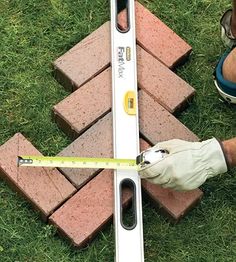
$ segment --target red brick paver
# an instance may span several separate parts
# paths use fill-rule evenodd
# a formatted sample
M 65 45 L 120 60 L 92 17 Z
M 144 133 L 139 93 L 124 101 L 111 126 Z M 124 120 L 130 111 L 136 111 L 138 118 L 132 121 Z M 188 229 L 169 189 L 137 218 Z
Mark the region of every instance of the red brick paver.
M 111 94 L 111 72 L 110 67 L 93 79 L 74 92 L 56 105 L 53 108 L 55 119 L 59 126 L 67 133 L 72 137 L 76 137 L 93 124 L 100 118 L 111 110 L 111 103 L 112 99 Z
M 67 52 L 56 60 L 53 64 L 55 69 L 56 74 L 56 78 L 62 83 L 64 87 L 74 90 L 76 89 L 93 77 L 98 74 L 108 66 L 110 62 L 110 22 L 107 22 L 104 24 Z
M 136 0 L 136 27 L 137 43 L 150 53 L 161 61 L 167 66 L 171 68 L 175 67 L 176 65 L 188 56 L 191 51 L 191 47 L 173 31 L 147 9 Z M 125 12 L 121 12 L 119 19 L 121 26 L 125 24 Z
M 194 88 L 192 87 L 182 79 L 175 74 L 169 69 L 148 53 L 141 47 L 137 46 L 138 78 L 138 86 L 154 98 L 158 102 L 170 112 L 173 113 L 182 109 L 186 104 L 193 96 L 195 92 Z
M 67 147 L 59 153 L 59 156 L 71 156 L 94 157 L 113 157 L 112 128 L 112 117 L 110 112 L 109 114 L 105 116 L 95 124 L 91 127 L 83 134 L 73 142 Z M 61 171 L 77 188 L 80 188 L 98 173 L 99 170 L 95 169 L 74 169 L 62 168 Z
M 54 169 L 34 167 L 23 167 L 19 168 L 17 165 L 17 155 L 41 155 L 27 139 L 19 133 L 16 133 L 13 137 L 0 147 L 0 176 L 4 179 L 27 199 L 41 214 L 43 219 L 46 220 L 49 215 L 60 205 L 73 194 L 77 190 L 72 185 L 58 170 Z
M 152 144 L 162 141 L 171 139 L 176 138 L 182 139 L 190 141 L 194 141 L 198 139 L 196 135 L 194 135 L 191 131 L 160 105 L 150 96 L 146 93 L 140 89 L 139 94 L 139 126 L 141 134 Z
M 55 69 L 56 77 L 67 89 L 74 90 L 78 88 L 107 67 L 110 62 L 110 22 L 103 23 L 104 24 L 67 52 L 56 60 L 53 65 Z M 191 47 L 168 27 L 143 6 L 137 2 L 136 7 L 137 16 L 136 20 L 137 30 L 137 42 L 146 50 L 167 66 L 171 68 L 181 61 L 185 59 L 191 51 Z
M 69 238 L 75 246 L 82 247 L 88 243 L 112 218 L 114 201 L 113 200 L 113 172 L 111 171 L 105 170 L 87 184 L 77 193 L 50 217 L 50 222 L 56 226 L 62 234 Z M 130 191 L 123 192 L 123 202 L 124 206 L 128 204 L 128 202 L 132 195 Z
M 202 199 L 203 193 L 200 189 L 196 189 L 192 191 L 185 192 L 181 192 L 173 191 L 169 189 L 166 189 L 143 180 L 142 183 L 142 187 L 145 192 L 149 197 L 154 206 L 167 217 L 173 222 L 176 223 L 183 217 Z
M 186 192 L 179 192 L 168 189 L 163 188 L 157 185 L 152 184 L 146 181 L 147 180 L 142 180 L 142 186 L 143 190 L 149 197 L 156 208 L 160 211 L 172 221 L 176 223 L 191 209 L 200 201 L 203 195 L 202 191 L 198 189 Z M 142 150 L 146 149 L 151 146 L 145 141 L 142 138 L 140 146 Z

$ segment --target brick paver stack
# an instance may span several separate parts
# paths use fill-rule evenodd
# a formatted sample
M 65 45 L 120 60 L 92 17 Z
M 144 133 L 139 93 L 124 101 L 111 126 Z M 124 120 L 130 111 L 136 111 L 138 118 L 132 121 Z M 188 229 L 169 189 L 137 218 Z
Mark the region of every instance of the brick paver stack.
M 23 135 L 18 133 L 0 147 L 0 175 L 4 179 L 32 203 L 35 208 L 40 212 L 44 220 L 55 225 L 62 234 L 71 240 L 75 246 L 80 247 L 85 245 L 105 226 L 110 222 L 113 215 L 113 172 L 109 170 L 81 169 L 18 168 L 16 164 L 17 155 L 36 155 L 40 154 L 34 147 Z M 110 33 L 110 25 L 107 21 L 95 31 L 54 62 L 55 74 L 59 82 L 66 88 L 72 91 L 71 95 L 53 107 L 53 114 L 58 125 L 75 140 L 58 154 L 62 156 L 105 157 L 112 157 L 112 126 L 111 103 Z M 140 137 L 141 149 L 144 149 L 160 141 L 177 138 L 193 141 L 199 140 L 194 134 L 174 117 L 173 113 L 182 110 L 187 103 L 194 95 L 194 89 L 171 70 L 186 59 L 191 51 L 191 47 L 156 17 L 138 2 L 136 2 L 137 45 L 140 124 Z M 199 189 L 189 192 L 176 192 L 153 185 L 143 180 L 143 190 L 158 209 L 171 219 L 176 222 L 201 199 L 202 193 Z M 127 191 L 122 202 L 127 206 L 131 197 L 131 192 Z M 121 27 L 124 19 L 122 12 L 120 16 Z

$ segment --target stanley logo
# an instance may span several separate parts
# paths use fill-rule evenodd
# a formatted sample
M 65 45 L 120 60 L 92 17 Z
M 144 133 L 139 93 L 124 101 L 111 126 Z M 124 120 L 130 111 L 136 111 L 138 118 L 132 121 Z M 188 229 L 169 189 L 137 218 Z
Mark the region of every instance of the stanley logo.
M 126 47 L 126 60 L 129 61 L 131 60 L 131 48 L 130 47 Z

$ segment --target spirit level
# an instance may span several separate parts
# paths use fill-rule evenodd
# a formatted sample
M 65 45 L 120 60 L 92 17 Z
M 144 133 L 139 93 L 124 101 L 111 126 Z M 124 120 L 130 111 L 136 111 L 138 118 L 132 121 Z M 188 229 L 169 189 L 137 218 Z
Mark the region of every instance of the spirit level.
M 114 158 L 121 158 L 134 159 L 139 153 L 139 136 L 138 113 L 137 92 L 136 45 L 135 22 L 135 11 L 134 0 L 126 0 L 126 7 L 123 11 L 125 14 L 125 24 L 121 27 L 119 22 L 118 7 L 119 0 L 110 0 L 111 10 L 111 28 L 112 80 L 112 97 L 113 127 L 113 134 Z M 115 262 L 144 262 L 143 236 L 142 215 L 141 186 L 141 182 L 137 170 L 114 170 L 114 198 L 115 202 L 114 207 L 115 240 L 116 244 Z M 123 190 L 126 185 L 133 191 L 132 206 L 132 216 L 131 221 L 127 224 L 123 214 L 122 201 Z

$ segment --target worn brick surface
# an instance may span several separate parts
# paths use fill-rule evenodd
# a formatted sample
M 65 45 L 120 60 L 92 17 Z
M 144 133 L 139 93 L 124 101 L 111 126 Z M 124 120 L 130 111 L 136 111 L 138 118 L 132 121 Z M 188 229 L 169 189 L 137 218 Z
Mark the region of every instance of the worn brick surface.
M 56 60 L 53 64 L 55 71 L 56 77 L 61 84 L 68 89 L 73 90 L 78 88 L 90 79 L 106 68 L 110 62 L 110 23 L 106 22 L 91 34 L 84 39 L 63 55 Z M 171 68 L 184 59 L 191 52 L 191 47 L 168 27 L 138 2 L 136 6 L 137 17 L 136 21 L 137 27 L 137 41 L 142 47 L 156 57 L 160 61 Z
M 19 133 L 17 133 L 4 144 L 0 148 L 0 176 L 4 179 L 27 199 L 41 214 L 44 220 L 61 204 L 75 192 L 76 190 L 68 180 L 56 169 L 28 167 L 17 167 L 17 155 L 41 155 L 27 139 Z
M 173 113 L 183 108 L 187 102 L 194 96 L 195 90 L 187 83 L 182 79 L 175 74 L 169 69 L 148 53 L 141 47 L 137 46 L 138 76 L 138 82 L 139 88 L 143 89 L 150 95 L 158 102 L 170 112 Z
M 110 61 L 110 24 L 111 23 L 107 22 L 100 27 L 63 55 L 56 60 L 53 64 L 55 69 L 56 77 L 66 88 L 74 90 L 79 87 L 93 77 L 103 70 L 109 65 Z
M 192 208 L 199 202 L 203 194 L 203 193 L 200 189 L 196 189 L 191 191 L 185 192 L 179 192 L 164 188 L 157 185 L 152 184 L 145 180 L 142 180 L 142 187 L 144 191 L 149 197 L 154 205 L 158 210 L 163 212 L 165 216 L 166 216 L 173 221 L 177 222 Z M 147 149 L 150 145 L 142 139 L 141 140 L 140 146 L 142 150 Z
M 59 126 L 64 127 L 68 126 L 66 131 L 73 137 L 77 136 L 105 114 L 111 109 L 111 103 L 112 99 L 111 94 L 111 70 L 112 69 L 108 68 L 93 79 L 87 83 L 60 102 L 55 106 L 53 108 L 55 119 Z
M 197 136 L 193 134 L 190 130 L 179 121 L 171 114 L 167 111 L 152 98 L 148 94 L 141 90 L 139 93 L 139 109 L 140 113 L 139 118 L 139 126 L 141 134 L 152 144 L 162 141 L 167 140 L 174 138 L 185 139 L 183 140 L 193 141 L 197 139 Z
M 147 9 L 136 0 L 136 30 L 137 40 L 138 44 L 169 67 L 172 68 L 181 61 L 186 58 L 191 51 L 191 47 L 173 31 Z M 119 21 L 121 26 L 126 24 L 126 18 L 125 12 L 120 13 Z
M 154 206 L 159 210 L 172 221 L 176 223 L 184 216 L 186 215 L 189 210 L 196 206 L 196 205 L 201 199 L 204 193 L 200 189 L 196 189 L 191 191 L 183 192 L 179 192 L 168 189 L 166 189 L 143 180 L 142 183 L 142 187 L 145 192 L 149 197 Z
M 113 171 L 104 170 L 79 191 L 59 209 L 50 217 L 50 222 L 58 228 L 60 232 L 71 240 L 75 246 L 82 247 L 88 243 L 111 219 L 113 214 L 113 208 L 114 204 L 113 197 Z M 129 199 L 131 199 L 132 193 L 128 190 L 123 192 L 123 202 L 124 206 L 128 204 Z
M 110 113 L 104 117 L 91 127 L 83 134 L 73 142 L 67 147 L 58 154 L 61 156 L 71 156 L 94 157 L 113 157 L 112 129 L 112 122 L 111 113 Z M 63 168 L 59 170 L 78 188 L 82 187 L 82 186 L 97 174 L 98 170 L 96 169 L 73 169 Z

